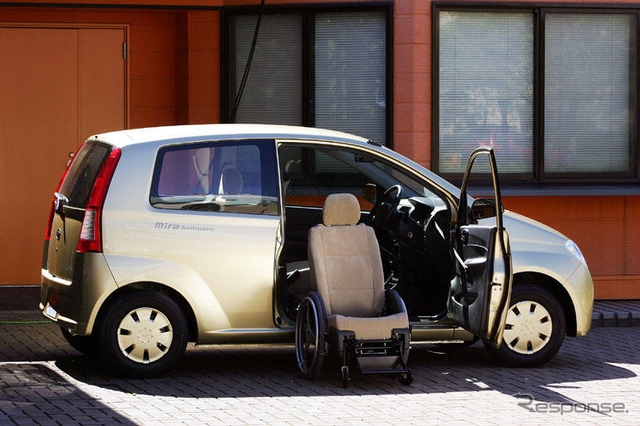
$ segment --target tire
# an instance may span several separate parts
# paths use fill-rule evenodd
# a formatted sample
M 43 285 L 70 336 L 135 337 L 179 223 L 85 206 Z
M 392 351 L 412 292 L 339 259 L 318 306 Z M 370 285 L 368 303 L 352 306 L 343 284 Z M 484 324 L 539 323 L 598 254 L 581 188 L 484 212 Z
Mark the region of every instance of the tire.
M 514 285 L 505 326 L 503 341 L 498 350 L 485 342 L 485 346 L 489 353 L 501 363 L 511 367 L 534 367 L 542 365 L 554 357 L 562 345 L 566 331 L 566 320 L 562 307 L 555 296 L 549 290 L 532 284 Z
M 97 356 L 100 354 L 97 341 L 93 336 L 84 336 L 74 335 L 70 333 L 67 329 L 61 326 L 61 331 L 63 336 L 72 347 L 87 356 Z
M 342 366 L 341 369 L 341 380 L 343 388 L 348 388 L 350 384 L 351 379 L 350 376 L 350 370 L 348 366 Z
M 313 292 L 300 303 L 296 321 L 295 338 L 295 347 L 298 366 L 304 377 L 310 379 L 315 379 L 318 377 L 322 367 L 325 355 L 325 335 L 326 321 L 324 313 L 324 307 L 321 300 L 317 294 Z
M 413 382 L 413 376 L 411 370 L 407 370 L 407 373 L 400 374 L 398 377 L 398 380 L 400 384 L 408 386 L 409 385 Z
M 143 291 L 125 295 L 118 299 L 109 307 L 100 324 L 98 337 L 99 347 L 106 362 L 124 376 L 136 378 L 150 378 L 159 376 L 175 366 L 185 351 L 188 338 L 188 329 L 186 320 L 179 306 L 165 294 L 149 291 Z

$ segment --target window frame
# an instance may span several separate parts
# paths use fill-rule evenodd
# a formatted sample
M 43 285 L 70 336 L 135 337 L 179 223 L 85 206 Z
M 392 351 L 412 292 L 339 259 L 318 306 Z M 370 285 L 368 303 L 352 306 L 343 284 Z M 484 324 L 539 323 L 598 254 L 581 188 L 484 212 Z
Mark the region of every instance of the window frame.
M 365 5 L 346 5 L 334 6 L 300 5 L 293 7 L 285 5 L 275 5 L 265 8 L 264 14 L 302 14 L 302 59 L 302 121 L 301 126 L 310 127 L 315 127 L 315 59 L 313 53 L 315 38 L 314 15 L 328 13 L 353 13 L 379 11 L 384 13 L 386 24 L 386 38 L 385 42 L 386 54 L 385 68 L 386 90 L 386 107 L 385 116 L 386 124 L 385 135 L 386 139 L 385 146 L 393 148 L 393 131 L 394 103 L 393 84 L 394 80 L 393 21 L 393 2 L 388 1 Z M 260 9 L 258 6 L 239 6 L 225 8 L 222 13 L 221 38 L 222 42 L 221 63 L 221 114 L 220 119 L 222 123 L 231 123 L 230 114 L 235 98 L 231 88 L 237 85 L 233 71 L 235 63 L 232 54 L 233 38 L 231 32 L 231 23 L 232 17 L 240 15 L 257 15 Z
M 534 3 L 526 3 L 483 6 L 468 3 L 454 4 L 442 2 L 433 2 L 432 7 L 433 16 L 432 33 L 433 46 L 432 55 L 432 107 L 431 111 L 432 125 L 432 169 L 439 174 L 440 164 L 440 101 L 439 97 L 440 89 L 440 12 L 513 13 L 531 12 L 533 20 L 533 88 L 533 138 L 531 145 L 533 152 L 532 172 L 528 174 L 502 174 L 501 179 L 506 185 L 535 187 L 540 185 L 623 184 L 631 184 L 640 182 L 640 128 L 640 32 L 640 8 L 636 7 L 623 8 L 606 5 L 589 5 L 584 7 L 563 5 L 557 6 Z M 630 80 L 631 85 L 635 87 L 635 98 L 630 105 L 634 105 L 636 119 L 629 131 L 634 143 L 630 145 L 630 155 L 635 157 L 630 172 L 604 172 L 556 173 L 546 172 L 544 163 L 545 141 L 544 103 L 545 89 L 545 15 L 558 13 L 591 14 L 624 14 L 635 18 L 635 41 L 636 55 L 631 59 L 635 69 L 635 81 Z M 462 172 L 458 174 L 446 173 L 441 174 L 444 178 L 457 182 L 462 181 Z

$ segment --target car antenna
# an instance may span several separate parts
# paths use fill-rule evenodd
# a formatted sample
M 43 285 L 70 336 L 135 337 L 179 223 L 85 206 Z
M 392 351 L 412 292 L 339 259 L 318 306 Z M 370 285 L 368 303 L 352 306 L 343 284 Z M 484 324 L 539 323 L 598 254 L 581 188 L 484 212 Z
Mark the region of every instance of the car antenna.
M 265 0 L 262 0 L 255 29 L 251 47 L 249 53 L 246 66 L 244 72 L 232 110 L 230 116 L 230 122 L 236 122 L 236 116 L 240 103 L 246 84 L 250 70 L 256 46 L 261 22 L 264 10 Z

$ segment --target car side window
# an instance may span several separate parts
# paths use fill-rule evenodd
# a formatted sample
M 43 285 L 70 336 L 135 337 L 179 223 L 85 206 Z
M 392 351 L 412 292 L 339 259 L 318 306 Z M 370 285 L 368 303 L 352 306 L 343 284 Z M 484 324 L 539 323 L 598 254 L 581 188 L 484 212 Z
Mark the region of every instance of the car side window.
M 322 207 L 326 196 L 333 193 L 342 192 L 352 193 L 357 197 L 363 210 L 367 211 L 374 207 L 366 193 L 368 187 L 374 186 L 379 195 L 389 187 L 398 184 L 403 187 L 403 197 L 419 196 L 426 197 L 435 195 L 421 183 L 405 173 L 381 161 L 373 155 L 352 150 L 321 146 L 304 146 L 292 144 L 284 144 L 279 147 L 279 151 L 285 199 L 285 205 L 290 206 Z
M 155 208 L 167 209 L 270 215 L 278 215 L 278 193 L 275 145 L 273 140 L 245 141 L 205 143 L 171 146 L 161 148 L 157 156 L 151 192 L 150 201 Z
M 286 145 L 280 147 L 280 159 L 282 167 L 285 201 L 286 205 L 296 205 L 321 207 L 327 195 L 338 192 L 344 192 L 351 193 L 361 198 L 363 189 L 367 182 L 365 177 L 349 164 L 342 159 L 338 150 L 333 150 L 333 155 L 328 155 L 328 149 L 316 149 L 309 147 Z

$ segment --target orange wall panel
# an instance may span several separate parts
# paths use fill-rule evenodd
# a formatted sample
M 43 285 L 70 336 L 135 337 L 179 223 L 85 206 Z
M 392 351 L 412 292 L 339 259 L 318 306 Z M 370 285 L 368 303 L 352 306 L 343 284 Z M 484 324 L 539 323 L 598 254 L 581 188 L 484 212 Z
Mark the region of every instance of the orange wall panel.
M 640 196 L 599 196 L 587 197 L 577 196 L 575 197 L 504 197 L 504 203 L 506 208 L 539 221 L 556 229 L 575 241 L 579 246 L 585 257 L 595 282 L 597 298 L 640 298 L 640 268 L 637 260 L 640 253 L 639 235 L 640 229 Z
M 131 109 L 130 127 L 133 128 L 154 127 L 158 126 L 175 124 L 176 112 L 176 107 L 137 107 Z
M 178 68 L 177 79 L 178 119 L 180 123 L 215 123 L 220 121 L 220 14 L 216 11 L 188 11 L 179 17 L 178 24 L 178 54 L 182 62 Z
M 176 38 L 174 30 L 175 22 L 164 22 L 145 24 L 135 24 L 131 26 L 130 37 L 131 42 L 130 49 L 132 53 L 156 51 L 172 52 L 176 50 Z
M 0 68 L 0 156 L 2 163 L 0 169 L 1 195 L 4 200 L 11 200 L 2 206 L 0 213 L 2 228 L 0 232 L 0 244 L 12 250 L 5 250 L 0 258 L 0 269 L 4 271 L 0 284 L 31 284 L 39 282 L 39 278 L 44 232 L 53 194 L 71 152 L 75 152 L 84 137 L 91 133 L 122 128 L 126 122 L 125 70 L 121 47 L 125 32 L 124 28 L 58 28 L 10 27 L 0 28 L 0 53 L 6 66 Z M 15 206 L 20 206 L 18 215 Z
M 626 268 L 626 273 L 640 276 L 640 197 L 625 197 L 624 219 L 625 223 L 624 233 L 625 249 L 624 256 Z
M 127 99 L 126 62 L 124 58 L 122 45 L 126 40 L 126 30 L 122 28 L 94 29 L 80 31 L 80 40 L 81 78 L 82 95 L 79 106 L 80 122 L 79 136 L 85 138 L 92 134 L 110 131 L 119 130 L 127 126 Z
M 3 272 L 0 284 L 19 284 L 38 283 L 42 245 L 49 208 L 55 188 L 68 158 L 68 153 L 76 150 L 78 143 L 78 110 L 79 90 L 78 31 L 55 31 L 33 28 L 0 28 L 0 55 L 4 64 L 0 69 L 0 160 L 0 191 L 3 201 L 0 206 L 0 245 L 4 248 L 0 257 L 0 268 Z
M 166 107 L 175 105 L 176 94 L 174 90 L 169 90 L 173 88 L 173 84 L 174 80 L 170 79 L 136 79 L 131 81 L 131 88 L 132 108 L 145 107 Z
M 9 23 L 25 23 L 32 26 L 41 23 L 66 26 L 127 25 L 129 41 L 128 47 L 129 77 L 129 127 L 167 125 L 176 124 L 176 23 L 179 12 L 170 10 L 117 9 L 46 7 L 2 7 L 2 21 Z M 77 136 L 82 140 L 89 134 Z

